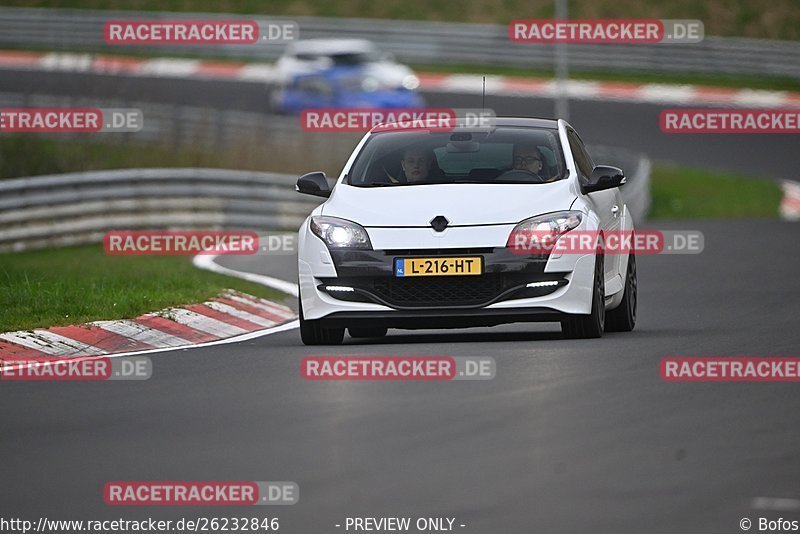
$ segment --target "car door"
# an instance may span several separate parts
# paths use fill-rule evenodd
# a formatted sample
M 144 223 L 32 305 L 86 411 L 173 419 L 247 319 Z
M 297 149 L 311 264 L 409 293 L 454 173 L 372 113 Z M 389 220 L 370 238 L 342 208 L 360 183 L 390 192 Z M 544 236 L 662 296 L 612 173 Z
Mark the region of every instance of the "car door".
M 623 206 L 618 188 L 614 189 L 594 192 L 587 195 L 590 205 L 599 218 L 601 230 L 606 233 L 617 232 L 622 228 L 620 224 Z M 577 167 L 581 183 L 587 183 L 594 167 L 594 163 L 581 139 L 574 130 L 568 128 L 567 132 L 571 151 Z M 604 269 L 605 273 L 605 280 L 608 285 L 619 273 L 619 254 L 610 254 L 605 257 Z

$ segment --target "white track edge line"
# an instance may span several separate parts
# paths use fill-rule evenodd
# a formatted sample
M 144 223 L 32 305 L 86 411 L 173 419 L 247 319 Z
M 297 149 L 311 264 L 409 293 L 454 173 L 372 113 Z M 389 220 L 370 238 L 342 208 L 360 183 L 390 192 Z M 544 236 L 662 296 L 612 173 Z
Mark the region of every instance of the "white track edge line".
M 195 267 L 206 270 L 239 278 L 272 288 L 295 297 L 299 296 L 299 289 L 297 284 L 285 281 L 269 276 L 252 273 L 243 272 L 221 266 L 214 261 L 217 255 L 196 255 L 192 260 Z

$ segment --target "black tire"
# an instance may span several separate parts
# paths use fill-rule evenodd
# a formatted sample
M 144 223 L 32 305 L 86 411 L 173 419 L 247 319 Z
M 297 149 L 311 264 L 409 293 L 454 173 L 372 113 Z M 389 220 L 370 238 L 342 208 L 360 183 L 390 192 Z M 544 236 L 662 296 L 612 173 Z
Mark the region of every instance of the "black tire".
M 349 327 L 348 330 L 349 335 L 354 338 L 378 338 L 383 337 L 388 333 L 388 328 L 384 327 Z
M 321 320 L 305 320 L 303 314 L 302 303 L 300 303 L 299 312 L 299 318 L 301 338 L 302 342 L 306 345 L 341 345 L 344 337 L 344 327 L 325 327 Z
M 571 315 L 561 321 L 562 334 L 568 339 L 577 339 L 598 338 L 602 337 L 605 325 L 605 310 L 604 263 L 604 256 L 599 250 L 596 254 L 593 282 L 593 295 L 591 309 L 591 313 L 587 315 Z
M 606 313 L 606 323 L 605 330 L 609 332 L 628 332 L 634 329 L 636 322 L 636 315 L 638 299 L 638 286 L 636 262 L 634 254 L 630 254 L 627 265 L 625 287 L 622 302 L 618 307 Z

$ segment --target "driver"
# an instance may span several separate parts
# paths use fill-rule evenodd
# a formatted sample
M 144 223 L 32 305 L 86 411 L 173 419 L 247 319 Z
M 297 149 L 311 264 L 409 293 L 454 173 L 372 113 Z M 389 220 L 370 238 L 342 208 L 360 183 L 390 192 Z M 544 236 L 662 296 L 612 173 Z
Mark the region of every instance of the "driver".
M 543 169 L 544 161 L 543 155 L 535 144 L 515 144 L 513 150 L 513 169 L 518 170 L 526 171 L 538 177 L 545 182 L 551 181 L 553 179 L 540 175 Z
M 433 160 L 434 156 L 431 151 L 418 148 L 411 148 L 404 151 L 401 163 L 402 169 L 408 183 L 412 183 L 423 182 L 427 180 L 433 164 Z

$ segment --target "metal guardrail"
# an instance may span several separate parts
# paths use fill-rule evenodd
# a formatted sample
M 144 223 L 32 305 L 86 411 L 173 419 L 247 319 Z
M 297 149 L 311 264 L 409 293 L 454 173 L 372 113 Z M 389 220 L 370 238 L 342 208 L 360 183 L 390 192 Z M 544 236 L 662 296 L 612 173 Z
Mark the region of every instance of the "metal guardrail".
M 215 169 L 178 168 L 155 168 L 89 172 L 32 177 L 0 181 L 0 251 L 12 251 L 96 242 L 109 230 L 150 229 L 204 229 L 295 230 L 321 200 L 297 194 L 293 187 L 297 176 L 272 173 Z
M 526 68 L 552 68 L 555 60 L 555 46 L 513 43 L 509 41 L 506 25 L 364 19 L 296 17 L 291 19 L 299 24 L 300 38 L 334 37 L 371 39 L 402 61 L 421 64 L 458 64 L 499 65 Z M 769 75 L 800 78 L 800 42 L 736 38 L 707 37 L 698 44 L 568 45 L 570 66 L 576 69 L 677 73 Z M 186 13 L 180 15 L 157 12 L 145 12 L 20 8 L 0 8 L 0 46 L 57 50 L 79 50 L 89 52 L 141 52 L 195 56 L 210 55 L 264 60 L 278 58 L 285 44 L 174 46 L 166 47 L 143 46 L 110 46 L 103 41 L 103 25 L 107 19 L 164 19 L 177 16 L 194 19 L 235 17 L 232 15 Z M 286 17 L 237 16 L 263 22 L 289 21 Z
M 153 168 L 88 172 L 23 178 L 0 181 L 0 251 L 14 251 L 99 242 L 108 230 L 156 229 L 208 229 L 295 230 L 320 200 L 294 192 L 295 175 L 216 169 L 184 168 Z M 636 222 L 643 219 L 649 206 L 649 161 L 640 154 L 608 148 L 595 148 L 592 153 L 605 163 L 615 164 L 628 170 L 629 181 L 622 191 Z

